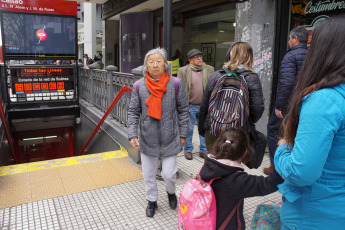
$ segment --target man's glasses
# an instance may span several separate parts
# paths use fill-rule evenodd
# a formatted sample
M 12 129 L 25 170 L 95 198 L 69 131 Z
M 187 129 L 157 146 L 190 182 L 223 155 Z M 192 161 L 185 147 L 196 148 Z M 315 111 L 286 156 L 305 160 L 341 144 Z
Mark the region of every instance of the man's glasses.
M 196 55 L 191 58 L 193 58 L 197 59 L 202 58 L 202 55 L 198 54 L 200 55 Z

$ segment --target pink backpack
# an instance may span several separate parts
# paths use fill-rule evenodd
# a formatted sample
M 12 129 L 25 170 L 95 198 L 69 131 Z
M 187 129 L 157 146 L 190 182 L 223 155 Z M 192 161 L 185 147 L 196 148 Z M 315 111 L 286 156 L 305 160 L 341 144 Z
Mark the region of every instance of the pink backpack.
M 217 213 L 216 202 L 213 190 L 211 184 L 214 180 L 219 178 L 215 178 L 208 182 L 203 182 L 199 174 L 196 177 L 187 181 L 184 185 L 180 194 L 179 200 L 178 219 L 178 229 L 183 230 L 216 230 L 216 219 Z M 220 228 L 221 229 L 225 228 L 232 217 L 239 208 L 242 201 L 241 199 L 224 222 Z M 239 229 L 241 229 L 241 224 L 239 221 Z

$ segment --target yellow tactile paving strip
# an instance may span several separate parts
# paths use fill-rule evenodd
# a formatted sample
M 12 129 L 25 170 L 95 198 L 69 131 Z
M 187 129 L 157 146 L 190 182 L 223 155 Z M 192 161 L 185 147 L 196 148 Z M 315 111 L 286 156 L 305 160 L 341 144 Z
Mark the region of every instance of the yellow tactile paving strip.
M 123 149 L 121 150 L 75 157 L 46 161 L 17 165 L 0 167 L 0 209 L 51 198 L 63 196 L 110 186 L 142 179 L 141 170 L 136 166 L 131 164 L 126 157 L 128 157 L 128 153 Z

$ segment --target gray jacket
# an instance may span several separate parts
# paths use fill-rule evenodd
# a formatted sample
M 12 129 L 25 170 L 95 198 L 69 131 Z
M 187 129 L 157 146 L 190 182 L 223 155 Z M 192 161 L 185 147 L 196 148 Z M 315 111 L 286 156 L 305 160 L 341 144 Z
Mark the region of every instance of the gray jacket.
M 167 90 L 162 99 L 161 120 L 158 120 L 147 115 L 148 106 L 144 103 L 150 95 L 145 83 L 145 78 L 141 78 L 139 81 L 139 90 L 140 100 L 139 100 L 135 82 L 128 111 L 128 136 L 129 140 L 133 138 L 139 138 L 140 148 L 141 153 L 146 155 L 155 157 L 176 155 L 183 150 L 180 141 L 180 137 L 187 138 L 189 131 L 189 106 L 183 84 L 181 80 L 179 80 L 179 87 L 177 100 L 176 102 L 173 76 L 167 84 Z M 138 136 L 138 126 L 140 122 L 140 133 Z

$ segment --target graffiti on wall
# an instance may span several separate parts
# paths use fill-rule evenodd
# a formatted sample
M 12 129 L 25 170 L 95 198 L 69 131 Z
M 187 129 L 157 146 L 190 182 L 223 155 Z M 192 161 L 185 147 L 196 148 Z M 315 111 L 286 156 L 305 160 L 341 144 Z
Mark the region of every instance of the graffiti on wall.
M 253 67 L 256 73 L 257 73 L 263 69 L 264 67 L 264 63 L 267 63 L 272 57 L 272 52 L 267 53 L 269 54 L 263 55 L 261 59 L 258 59 L 253 62 Z

